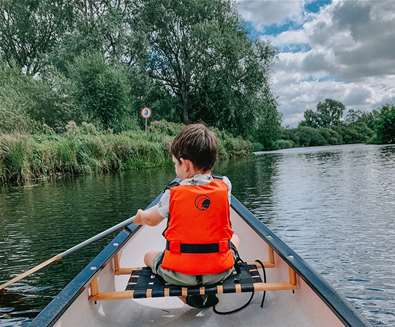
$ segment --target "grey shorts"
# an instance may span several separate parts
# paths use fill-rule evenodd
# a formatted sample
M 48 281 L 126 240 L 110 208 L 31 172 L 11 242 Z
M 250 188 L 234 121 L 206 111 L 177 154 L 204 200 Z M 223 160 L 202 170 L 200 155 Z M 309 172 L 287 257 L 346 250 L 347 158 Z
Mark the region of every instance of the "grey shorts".
M 194 276 L 176 272 L 162 268 L 161 265 L 163 255 L 163 251 L 153 258 L 153 264 L 152 271 L 156 274 L 160 276 L 164 279 L 166 283 L 173 285 L 182 286 L 187 286 L 206 285 L 215 284 L 223 281 L 233 273 L 234 269 L 233 267 L 229 270 L 219 274 L 211 275 L 201 275 L 201 282 Z

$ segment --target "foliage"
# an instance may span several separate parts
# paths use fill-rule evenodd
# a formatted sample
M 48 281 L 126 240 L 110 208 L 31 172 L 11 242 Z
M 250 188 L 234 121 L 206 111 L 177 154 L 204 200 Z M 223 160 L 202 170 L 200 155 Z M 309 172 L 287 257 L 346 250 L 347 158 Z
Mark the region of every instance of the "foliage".
M 343 140 L 342 136 L 339 133 L 332 129 L 328 128 L 322 128 L 318 129 L 318 131 L 322 136 L 325 140 L 327 145 L 328 144 L 333 145 L 342 144 Z
M 347 110 L 343 121 L 340 120 L 345 109 L 344 105 L 334 100 L 327 99 L 323 102 L 320 102 L 317 106 L 317 111 L 306 110 L 304 114 L 305 120 L 301 123 L 297 129 L 283 129 L 280 136 L 282 140 L 291 140 L 298 146 L 337 144 L 344 144 L 365 143 L 369 142 L 378 143 L 394 143 L 395 110 L 393 105 L 387 105 L 378 110 L 371 112 L 364 112 L 360 110 L 352 109 Z
M 130 119 L 131 114 L 128 108 L 128 91 L 127 78 L 124 72 L 120 67 L 107 65 L 103 57 L 99 54 L 87 54 L 76 59 L 73 64 L 69 66 L 69 72 L 74 88 L 74 97 L 77 105 L 80 109 L 83 120 L 93 122 L 105 129 L 111 129 L 118 131 L 131 127 L 126 122 L 132 123 Z
M 14 134 L 6 134 L 0 135 L 0 183 L 12 182 L 22 184 L 38 178 L 49 178 L 53 176 L 68 174 L 73 175 L 95 173 L 105 173 L 129 169 L 136 169 L 166 165 L 171 163 L 167 146 L 176 133 L 182 128 L 181 124 L 170 123 L 163 121 L 151 125 L 152 129 L 149 133 L 139 130 L 122 132 L 118 134 L 98 132 L 91 123 L 83 123 L 79 126 L 72 121 L 67 124 L 66 133 L 62 135 L 58 134 L 48 135 L 38 134 L 34 135 Z M 220 143 L 220 158 L 224 159 L 248 155 L 251 150 L 251 144 L 240 138 L 235 138 L 225 132 L 216 130 Z
M 341 144 L 342 142 L 341 136 L 335 131 L 331 129 L 321 128 L 314 128 L 303 126 L 299 126 L 298 128 L 290 129 L 283 129 L 281 132 L 281 139 L 275 142 L 275 148 L 279 149 L 282 148 L 296 147 L 313 146 L 319 146 L 333 144 Z
M 258 142 L 253 142 L 252 145 L 253 152 L 264 151 L 264 148 L 262 144 Z
M 75 114 L 75 108 L 72 100 L 68 94 L 68 89 L 69 83 L 59 74 L 53 74 L 46 80 L 38 80 L 23 74 L 17 68 L 10 68 L 3 64 L 0 67 L 0 113 L 1 117 L 0 128 L 0 132 L 26 132 L 31 133 L 43 131 L 49 127 L 61 131 L 66 122 L 72 118 Z
M 295 147 L 295 143 L 291 140 L 288 140 L 280 139 L 276 141 L 275 140 L 274 147 L 276 149 L 283 149 Z
M 272 49 L 264 43 L 253 44 L 241 28 L 238 16 L 235 12 L 230 1 L 222 0 L 191 0 L 177 1 L 161 0 L 159 4 L 156 0 L 140 0 L 135 2 L 135 30 L 144 32 L 146 51 L 141 53 L 140 62 L 144 62 L 150 77 L 161 82 L 167 92 L 177 98 L 178 117 L 185 122 L 202 120 L 211 125 L 239 134 L 247 135 L 250 128 L 260 116 L 261 102 L 257 105 L 258 96 L 270 103 L 271 97 L 267 83 L 267 68 L 274 54 Z
M 280 117 L 278 112 L 275 106 L 270 104 L 266 105 L 262 102 L 263 109 L 261 114 L 257 122 L 257 126 L 255 129 L 253 138 L 257 141 L 263 145 L 264 149 L 268 150 L 277 148 L 275 143 L 279 138 L 281 130 L 280 127 Z
M 315 112 L 311 110 L 306 110 L 304 114 L 305 121 L 300 124 L 304 126 L 315 128 L 332 128 L 336 126 L 340 125 L 341 120 L 345 107 L 341 102 L 331 99 L 325 99 L 325 100 L 317 104 L 317 109 Z
M 80 115 L 72 94 L 72 85 L 70 80 L 65 78 L 61 73 L 52 70 L 46 72 L 46 79 L 34 80 L 30 87 L 24 90 L 30 94 L 32 101 L 31 105 L 26 110 L 28 114 L 33 120 L 38 121 L 47 125 L 59 132 L 62 132 L 64 126 L 69 120 L 74 119 L 78 120 Z
M 2 0 L 0 3 L 0 58 L 6 62 L 11 67 L 15 67 L 29 75 L 34 75 L 40 72 L 48 63 L 48 55 L 57 45 L 62 35 L 66 33 L 71 23 L 72 11 L 72 4 L 70 1 L 58 0 L 40 0 L 34 1 Z
M 30 91 L 34 82 L 30 77 L 22 75 L 16 68 L 10 68 L 3 64 L 0 64 L 0 133 L 21 132 L 25 132 L 32 133 L 40 131 L 41 127 L 40 123 L 32 119 L 28 115 L 28 109 L 35 104 Z
M 380 109 L 377 113 L 377 118 L 375 122 L 375 130 L 376 136 L 375 134 L 374 142 L 379 143 L 391 144 L 395 143 L 395 105 L 387 105 Z

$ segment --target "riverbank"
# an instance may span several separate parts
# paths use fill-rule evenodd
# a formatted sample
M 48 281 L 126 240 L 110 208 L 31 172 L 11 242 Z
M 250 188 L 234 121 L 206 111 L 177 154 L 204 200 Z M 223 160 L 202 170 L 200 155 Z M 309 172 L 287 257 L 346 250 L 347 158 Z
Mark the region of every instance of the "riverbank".
M 171 162 L 167 149 L 167 145 L 180 130 L 183 125 L 161 121 L 152 123 L 149 131 L 135 130 L 128 131 L 117 134 L 97 132 L 92 124 L 84 124 L 80 127 L 70 124 L 66 133 L 62 134 L 40 134 L 36 135 L 12 133 L 0 135 L 0 184 L 6 184 L 11 183 L 24 184 L 37 179 L 47 179 L 67 175 L 104 174 L 131 169 L 138 169 L 163 166 Z M 216 130 L 217 135 L 220 142 L 219 155 L 220 159 L 228 159 L 234 157 L 244 157 L 252 153 L 252 147 L 250 143 L 240 138 L 233 137 L 226 133 Z

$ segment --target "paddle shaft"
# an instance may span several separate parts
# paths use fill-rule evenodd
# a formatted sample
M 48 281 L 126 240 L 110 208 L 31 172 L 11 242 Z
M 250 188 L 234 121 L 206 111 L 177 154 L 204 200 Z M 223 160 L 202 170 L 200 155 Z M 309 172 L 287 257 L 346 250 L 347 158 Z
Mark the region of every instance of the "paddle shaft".
M 43 262 L 36 266 L 18 275 L 5 283 L 0 285 L 0 291 L 20 280 L 45 267 L 54 262 L 60 261 L 62 259 L 66 256 L 82 248 L 87 245 L 92 243 L 116 231 L 121 229 L 130 224 L 134 222 L 135 216 L 129 218 L 118 224 L 90 238 L 62 252 Z

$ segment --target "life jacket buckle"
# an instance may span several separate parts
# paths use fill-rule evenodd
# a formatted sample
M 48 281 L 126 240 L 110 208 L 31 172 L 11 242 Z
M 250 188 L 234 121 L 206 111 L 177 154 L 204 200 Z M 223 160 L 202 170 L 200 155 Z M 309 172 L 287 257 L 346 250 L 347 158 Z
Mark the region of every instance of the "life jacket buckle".
M 168 250 L 172 253 L 177 253 L 177 254 L 181 253 L 181 242 L 179 241 L 169 241 L 168 244 Z

